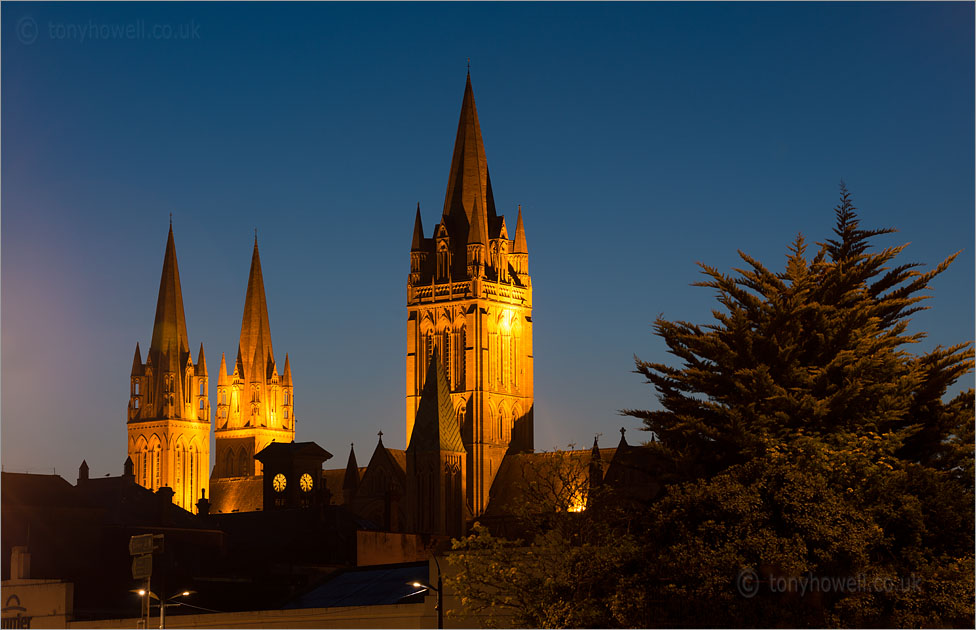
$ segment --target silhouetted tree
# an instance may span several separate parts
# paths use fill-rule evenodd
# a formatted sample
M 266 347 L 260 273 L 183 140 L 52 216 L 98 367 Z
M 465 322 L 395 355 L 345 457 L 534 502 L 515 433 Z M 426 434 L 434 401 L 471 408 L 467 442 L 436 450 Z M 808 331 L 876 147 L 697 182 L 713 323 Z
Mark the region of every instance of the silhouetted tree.
M 671 461 L 674 473 L 666 497 L 652 508 L 652 534 L 643 547 L 645 569 L 633 577 L 630 611 L 653 612 L 660 625 L 971 625 L 973 620 L 973 390 L 943 402 L 948 387 L 973 368 L 970 343 L 916 355 L 906 349 L 925 335 L 907 332 L 909 316 L 921 309 L 929 281 L 948 267 L 955 255 L 926 273 L 916 263 L 893 264 L 905 246 L 870 251 L 870 239 L 893 230 L 861 230 L 849 193 L 843 186 L 834 233 L 809 261 L 802 236 L 792 244 L 784 272 L 775 273 L 740 251 L 747 266 L 731 277 L 703 264 L 708 279 L 699 285 L 715 289 L 723 311 L 713 311 L 714 323 L 704 326 L 658 319 L 655 328 L 681 366 L 637 360 L 637 370 L 657 389 L 660 411 L 627 410 L 660 438 L 653 446 Z M 741 597 L 732 580 L 742 570 L 757 572 L 759 590 L 753 598 Z M 858 585 L 800 592 L 803 578 L 855 579 Z M 773 592 L 788 579 L 796 588 L 787 593 Z

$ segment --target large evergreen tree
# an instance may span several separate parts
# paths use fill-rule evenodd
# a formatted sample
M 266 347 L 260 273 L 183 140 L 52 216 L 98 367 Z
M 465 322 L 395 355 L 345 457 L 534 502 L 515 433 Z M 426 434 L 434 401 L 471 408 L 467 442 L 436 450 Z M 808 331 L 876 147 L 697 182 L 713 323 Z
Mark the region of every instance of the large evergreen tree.
M 973 389 L 945 402 L 946 389 L 973 368 L 970 343 L 918 354 L 909 351 L 925 334 L 908 332 L 909 317 L 921 309 L 929 281 L 948 267 L 955 255 L 925 273 L 914 263 L 895 263 L 905 246 L 871 250 L 870 240 L 893 230 L 861 230 L 849 193 L 843 186 L 834 233 L 809 261 L 802 236 L 792 244 L 784 272 L 776 273 L 740 251 L 746 267 L 729 276 L 703 265 L 707 279 L 699 285 L 715 289 L 724 311 L 713 311 L 714 323 L 704 326 L 658 319 L 655 328 L 681 366 L 637 360 L 637 370 L 656 388 L 662 410 L 628 410 L 659 437 L 653 447 L 673 463 L 667 497 L 653 506 L 642 571 L 633 576 L 622 623 L 651 615 L 662 625 L 971 625 L 973 620 Z M 733 580 L 744 571 L 756 577 L 754 597 L 742 597 Z M 840 587 L 811 580 L 855 580 Z M 775 591 L 785 581 L 795 587 L 788 594 Z M 815 592 L 799 593 L 804 576 Z M 690 598 L 700 603 L 693 610 L 684 605 Z
M 835 238 L 825 241 L 810 261 L 802 235 L 792 244 L 784 272 L 775 273 L 745 253 L 739 252 L 747 267 L 730 276 L 702 264 L 709 279 L 696 284 L 715 289 L 724 311 L 713 311 L 715 322 L 704 326 L 658 318 L 654 327 L 673 354 L 684 362 L 679 366 L 637 360 L 637 371 L 657 388 L 661 411 L 628 410 L 624 413 L 641 418 L 675 463 L 679 478 L 708 476 L 764 453 L 771 442 L 788 441 L 799 435 L 816 436 L 831 444 L 846 445 L 859 435 L 879 434 L 899 458 L 958 474 L 972 483 L 972 392 L 964 392 L 947 404 L 942 401 L 948 387 L 972 368 L 972 347 L 967 343 L 914 356 L 906 349 L 924 337 L 924 333 L 907 333 L 909 316 L 921 309 L 929 281 L 950 266 L 955 254 L 930 271 L 921 272 L 917 263 L 893 264 L 905 245 L 871 252 L 870 239 L 894 230 L 861 230 L 849 192 L 842 186 L 841 202 L 836 208 Z

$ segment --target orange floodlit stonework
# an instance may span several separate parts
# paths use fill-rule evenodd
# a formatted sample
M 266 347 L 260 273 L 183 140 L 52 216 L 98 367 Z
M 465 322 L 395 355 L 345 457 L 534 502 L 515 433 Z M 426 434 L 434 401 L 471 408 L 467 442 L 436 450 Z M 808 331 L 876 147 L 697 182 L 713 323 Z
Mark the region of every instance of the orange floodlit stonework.
M 496 213 L 481 132 L 469 75 L 466 84 L 441 222 L 435 225 L 430 238 L 425 238 L 418 204 L 411 250 L 411 265 L 407 287 L 406 436 L 411 437 L 428 367 L 435 354 L 443 364 L 452 405 L 465 449 L 466 482 L 465 501 L 474 516 L 482 513 L 488 503 L 490 486 L 506 454 L 533 450 L 533 423 L 532 285 L 528 270 L 528 251 L 520 208 L 512 238 L 504 217 Z
M 173 502 L 190 511 L 209 485 L 210 407 L 208 396 L 208 376 L 203 348 L 200 344 L 197 362 L 193 363 L 188 342 L 173 232 L 170 225 L 164 260 L 151 343 L 144 363 L 137 343 L 130 378 L 130 395 L 127 413 L 128 454 L 137 483 L 152 490 L 168 487 L 173 490 Z

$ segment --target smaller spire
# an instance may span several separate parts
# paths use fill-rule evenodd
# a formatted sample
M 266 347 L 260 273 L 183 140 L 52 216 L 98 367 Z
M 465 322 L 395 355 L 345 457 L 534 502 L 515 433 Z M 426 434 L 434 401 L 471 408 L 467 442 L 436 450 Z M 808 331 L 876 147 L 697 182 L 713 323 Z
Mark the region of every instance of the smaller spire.
M 291 373 L 290 362 L 288 354 L 286 352 L 286 356 L 282 378 L 283 385 L 288 387 L 292 386 L 292 377 Z
M 513 253 L 522 253 L 527 254 L 527 246 L 523 222 L 521 208 L 519 203 L 517 222 L 514 241 Z
M 225 386 L 228 380 L 227 375 L 226 362 L 225 355 L 226 354 L 222 353 L 218 375 L 218 386 Z
M 143 366 L 141 358 L 141 354 L 140 349 L 138 341 L 137 343 L 133 360 L 131 375 L 134 376 L 142 375 L 143 371 Z
M 206 362 L 203 344 L 201 341 L 196 367 L 196 374 L 200 376 L 208 376 Z
M 622 426 L 620 430 L 621 435 L 621 439 L 618 445 L 618 449 L 620 448 L 627 447 L 629 446 L 626 440 L 625 435 L 626 429 Z
M 355 493 L 358 488 L 359 482 L 359 469 L 354 450 L 354 444 L 351 444 L 350 451 L 347 463 L 343 484 L 343 491 Z
M 600 449 L 598 443 L 599 434 L 595 434 L 593 446 L 591 452 L 591 458 L 595 460 L 601 459 Z
M 79 468 L 78 482 L 87 481 L 89 478 L 89 467 L 86 461 L 87 460 L 83 460 Z
M 419 251 L 422 249 L 423 239 L 423 229 L 420 208 L 420 204 L 418 201 L 417 206 L 414 230 L 411 249 L 413 251 Z

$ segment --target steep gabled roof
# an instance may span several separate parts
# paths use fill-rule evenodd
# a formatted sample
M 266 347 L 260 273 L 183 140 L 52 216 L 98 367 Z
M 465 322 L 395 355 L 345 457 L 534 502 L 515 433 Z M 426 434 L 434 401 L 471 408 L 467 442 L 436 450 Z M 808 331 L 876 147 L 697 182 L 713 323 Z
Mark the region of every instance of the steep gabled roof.
M 443 364 L 439 358 L 438 351 L 435 347 L 428 369 L 407 451 L 423 452 L 440 451 L 459 453 L 465 452 L 450 396 L 450 392 Z

